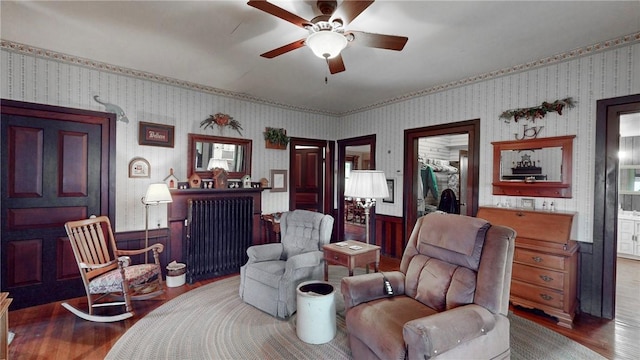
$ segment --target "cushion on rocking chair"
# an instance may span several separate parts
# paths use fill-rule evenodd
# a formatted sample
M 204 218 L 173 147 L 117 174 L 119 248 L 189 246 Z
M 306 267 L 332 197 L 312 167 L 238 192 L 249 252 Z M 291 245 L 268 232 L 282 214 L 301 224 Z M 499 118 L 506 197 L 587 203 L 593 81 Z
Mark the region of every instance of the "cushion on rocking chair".
M 117 292 L 122 291 L 122 279 L 119 269 L 114 269 L 91 280 L 89 284 L 89 294 L 101 294 L 111 292 Z M 138 265 L 132 265 L 124 268 L 125 276 L 128 281 L 130 286 L 134 286 L 143 284 L 160 276 L 160 267 L 155 264 L 140 264 Z

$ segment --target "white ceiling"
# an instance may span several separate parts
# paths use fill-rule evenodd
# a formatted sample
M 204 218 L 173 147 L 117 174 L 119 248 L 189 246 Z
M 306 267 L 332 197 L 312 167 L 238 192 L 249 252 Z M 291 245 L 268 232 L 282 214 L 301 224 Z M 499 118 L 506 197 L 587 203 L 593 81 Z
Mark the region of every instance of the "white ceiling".
M 378 0 L 348 25 L 347 29 L 377 33 L 407 36 L 409 40 L 402 52 L 360 47 L 347 47 L 342 54 L 347 71 L 330 76 L 323 60 L 315 57 L 309 49 L 301 48 L 272 59 L 261 58 L 259 54 L 305 37 L 305 30 L 247 5 L 245 1 L 29 1 L 4 1 L 0 2 L 1 23 L 0 38 L 6 40 L 212 87 L 230 93 L 302 109 L 338 115 L 365 108 L 453 82 L 538 60 L 640 31 L 640 1 L 392 1 Z M 318 14 L 314 0 L 271 2 L 308 20 Z

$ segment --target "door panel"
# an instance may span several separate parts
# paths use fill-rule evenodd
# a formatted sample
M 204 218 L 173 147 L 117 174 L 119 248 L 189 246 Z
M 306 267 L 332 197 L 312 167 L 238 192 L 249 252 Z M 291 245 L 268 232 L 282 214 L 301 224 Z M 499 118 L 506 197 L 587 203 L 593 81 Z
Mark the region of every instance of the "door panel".
M 322 148 L 305 148 L 303 149 L 296 149 L 295 156 L 296 172 L 294 176 L 295 182 L 295 209 L 301 209 L 322 212 L 323 206 L 322 187 L 318 185 L 323 183 L 322 178 L 323 174 L 322 169 Z
M 14 309 L 85 295 L 70 245 L 63 227 L 65 222 L 85 218 L 92 214 L 109 214 L 109 190 L 110 174 L 104 172 L 109 166 L 111 156 L 104 153 L 110 151 L 111 115 L 102 115 L 102 121 L 90 117 L 85 122 L 82 116 L 70 114 L 68 119 L 61 118 L 57 112 L 48 113 L 3 107 L 2 112 L 2 231 L 0 264 L 2 291 L 8 291 L 14 299 Z

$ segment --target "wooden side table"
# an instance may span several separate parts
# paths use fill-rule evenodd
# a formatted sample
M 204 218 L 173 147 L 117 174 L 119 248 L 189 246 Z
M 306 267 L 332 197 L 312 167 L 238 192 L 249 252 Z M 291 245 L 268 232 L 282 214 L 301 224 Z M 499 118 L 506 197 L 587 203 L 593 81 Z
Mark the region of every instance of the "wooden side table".
M 368 265 L 374 264 L 375 273 L 379 271 L 380 255 L 380 246 L 368 244 L 353 240 L 348 240 L 338 243 L 331 243 L 323 247 L 325 263 L 324 274 L 324 280 L 328 282 L 328 268 L 329 264 L 346 266 L 349 271 L 349 276 L 353 276 L 353 272 L 356 267 L 366 266 L 368 274 Z M 360 247 L 358 250 L 351 247 Z M 345 244 L 347 245 L 341 246 L 338 244 Z
M 8 359 L 8 309 L 13 299 L 8 298 L 8 293 L 2 292 L 0 295 L 0 359 Z
M 263 233 L 263 243 L 276 243 L 281 241 L 280 234 L 280 223 L 274 219 L 274 214 L 265 214 L 261 216 L 262 221 Z M 275 213 L 280 217 L 281 213 Z

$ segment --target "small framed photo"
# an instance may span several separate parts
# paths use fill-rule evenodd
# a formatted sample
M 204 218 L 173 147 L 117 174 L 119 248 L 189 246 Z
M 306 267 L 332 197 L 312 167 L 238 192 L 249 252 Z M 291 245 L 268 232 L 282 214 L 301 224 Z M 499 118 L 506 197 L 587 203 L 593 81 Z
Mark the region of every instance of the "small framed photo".
M 271 182 L 271 192 L 287 192 L 287 170 L 270 170 Z
M 139 157 L 134 157 L 129 163 L 129 178 L 150 178 L 150 167 L 149 163 L 146 159 Z
M 385 203 L 394 203 L 394 193 L 395 195 L 394 189 L 395 191 L 394 183 L 394 179 L 386 179 L 387 187 L 388 187 L 389 197 L 381 199 Z
M 174 148 L 174 132 L 175 128 L 174 126 L 144 122 L 139 122 L 139 145 L 144 145 L 168 147 Z
M 521 201 L 521 208 L 531 210 L 535 210 L 535 200 L 531 198 L 522 198 Z

